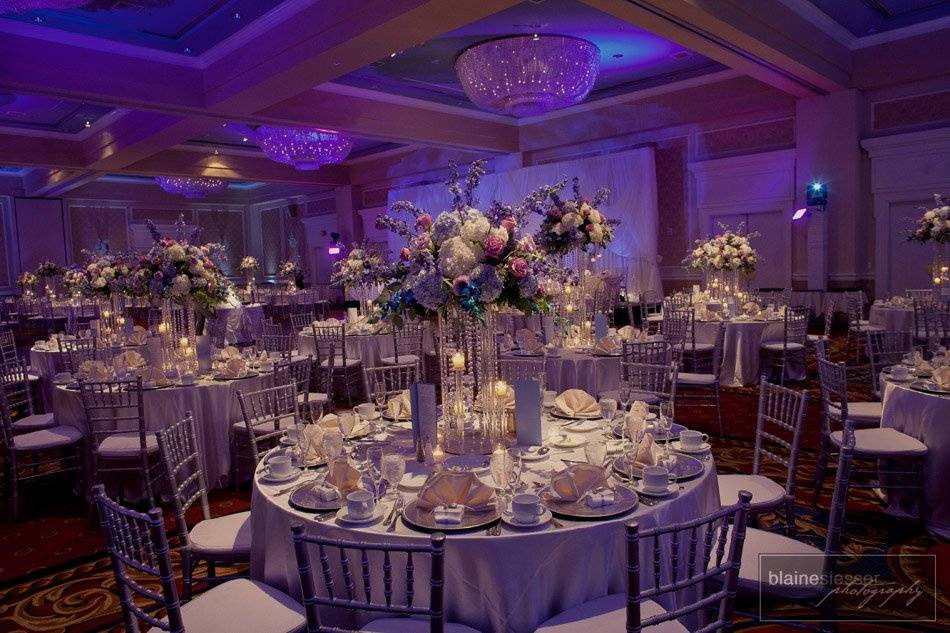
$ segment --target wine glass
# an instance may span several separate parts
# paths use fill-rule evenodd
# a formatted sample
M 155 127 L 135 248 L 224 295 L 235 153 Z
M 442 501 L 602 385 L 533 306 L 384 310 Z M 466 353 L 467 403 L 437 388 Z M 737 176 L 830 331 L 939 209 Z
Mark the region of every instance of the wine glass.
M 386 404 L 387 398 L 386 386 L 383 380 L 378 380 L 373 383 L 372 392 L 372 399 L 378 413 L 381 417 Z
M 523 471 L 523 461 L 521 457 L 510 456 L 512 457 L 506 461 L 505 469 L 508 480 L 508 485 L 510 493 L 512 494 L 521 488 L 521 478 Z
M 612 398 L 602 398 L 599 402 L 602 420 L 602 429 L 606 436 L 612 432 L 612 425 L 618 409 L 618 401 Z
M 366 452 L 362 469 L 372 482 L 374 487 L 374 495 L 378 500 L 382 477 L 381 469 L 383 452 L 382 447 L 378 446 L 370 446 Z
M 627 380 L 620 380 L 619 393 L 620 404 L 622 407 L 622 413 L 626 413 L 629 409 L 630 401 L 633 394 L 632 384 Z
M 584 447 L 585 458 L 589 464 L 601 467 L 605 465 L 607 454 L 607 445 L 606 441 L 596 440 L 590 440 Z
M 349 410 L 340 413 L 338 417 L 338 422 L 340 431 L 344 439 L 348 438 L 354 429 L 356 422 L 355 411 Z
M 404 457 L 397 453 L 390 453 L 382 456 L 381 469 L 381 477 L 387 481 L 387 488 L 386 497 L 395 496 L 398 485 L 406 471 L 406 465 Z
M 327 429 L 324 433 L 321 442 L 321 448 L 325 459 L 329 462 L 339 456 L 343 448 L 343 436 L 338 430 Z

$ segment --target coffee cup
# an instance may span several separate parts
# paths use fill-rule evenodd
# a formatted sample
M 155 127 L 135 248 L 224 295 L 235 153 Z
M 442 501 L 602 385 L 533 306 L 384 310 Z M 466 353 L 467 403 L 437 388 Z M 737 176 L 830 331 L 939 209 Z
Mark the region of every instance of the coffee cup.
M 530 493 L 517 494 L 512 497 L 511 506 L 512 515 L 517 522 L 526 523 L 532 522 L 536 520 L 538 516 L 542 515 L 544 512 L 540 497 L 536 494 Z
M 290 475 L 292 468 L 292 461 L 290 456 L 282 454 L 272 456 L 268 463 L 268 469 L 271 475 L 278 477 L 284 477 Z
M 376 414 L 376 410 L 375 406 L 371 403 L 362 403 L 354 407 L 359 416 L 364 419 L 370 419 L 374 418 Z
M 682 447 L 688 449 L 699 449 L 704 443 L 708 442 L 708 435 L 699 431 L 693 430 L 685 429 L 680 432 L 679 439 Z
M 546 408 L 550 408 L 554 406 L 557 395 L 557 392 L 552 390 L 545 390 L 543 393 L 543 406 Z
M 904 380 L 908 378 L 909 374 L 909 367 L 902 365 L 894 365 L 891 370 L 891 376 L 896 379 L 900 380 Z
M 350 518 L 358 520 L 366 519 L 372 516 L 375 510 L 375 500 L 374 496 L 371 492 L 363 490 L 360 490 L 349 493 L 346 498 L 347 512 Z
M 670 483 L 670 474 L 668 468 L 661 466 L 648 466 L 643 469 L 642 474 L 643 486 L 646 491 L 665 491 Z

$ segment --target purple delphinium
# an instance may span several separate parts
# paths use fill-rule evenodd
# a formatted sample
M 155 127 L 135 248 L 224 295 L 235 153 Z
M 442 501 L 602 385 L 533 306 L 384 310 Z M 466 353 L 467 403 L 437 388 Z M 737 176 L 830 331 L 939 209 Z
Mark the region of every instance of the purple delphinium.
M 442 308 L 449 298 L 449 291 L 439 271 L 435 269 L 428 269 L 406 279 L 405 287 L 411 290 L 416 301 L 427 310 L 437 310 Z

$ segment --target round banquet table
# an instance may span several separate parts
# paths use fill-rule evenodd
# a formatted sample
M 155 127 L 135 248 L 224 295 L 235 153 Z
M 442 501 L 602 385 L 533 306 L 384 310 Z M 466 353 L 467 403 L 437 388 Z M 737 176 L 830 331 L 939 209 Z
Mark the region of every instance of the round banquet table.
M 213 340 L 222 340 L 226 338 L 229 343 L 236 343 L 245 345 L 256 343 L 261 339 L 263 332 L 264 312 L 262 303 L 255 303 L 230 307 L 220 307 L 207 319 L 206 332 Z
M 37 348 L 35 343 L 30 350 L 30 368 L 32 373 L 40 378 L 40 392 L 43 398 L 45 410 L 50 412 L 53 400 L 53 385 L 52 380 L 56 373 L 56 358 L 57 350 Z M 145 356 L 144 346 L 126 346 L 114 345 L 97 350 L 97 355 L 101 355 L 102 359 L 109 359 L 124 349 L 136 350 Z
M 346 334 L 346 352 L 348 358 L 357 358 L 361 360 L 364 367 L 374 367 L 382 365 L 381 358 L 394 355 L 394 344 L 392 334 L 388 332 L 377 334 Z M 298 333 L 298 350 L 301 355 L 311 355 L 316 358 L 313 332 L 304 330 Z
M 900 306 L 871 305 L 869 315 L 869 322 L 873 325 L 878 325 L 889 331 L 912 332 L 914 329 L 914 312 L 912 308 Z
M 619 391 L 620 375 L 620 356 L 599 356 L 588 353 L 564 349 L 559 356 L 545 355 L 545 382 L 544 389 L 560 392 L 573 388 L 581 389 L 596 397 L 601 393 Z M 540 358 L 532 356 L 519 356 L 510 352 L 501 354 L 500 358 L 523 360 L 530 360 Z
M 527 633 L 555 614 L 594 598 L 626 590 L 626 551 L 624 523 L 635 518 L 643 529 L 686 521 L 717 510 L 720 506 L 714 461 L 709 460 L 700 476 L 683 484 L 683 488 L 673 497 L 651 506 L 642 502 L 628 515 L 601 521 L 576 521 L 558 518 L 563 527 L 557 528 L 550 524 L 529 529 L 503 526 L 499 536 L 487 536 L 485 529 L 447 535 L 445 562 L 445 610 L 447 620 L 468 625 L 480 631 Z M 298 522 L 317 535 L 373 543 L 426 543 L 429 537 L 397 520 L 395 532 L 389 533 L 380 521 L 367 527 L 345 527 L 333 519 L 318 523 L 313 514 L 290 508 L 287 495 L 274 495 L 289 484 L 268 485 L 255 478 L 252 495 L 252 532 L 251 577 L 300 597 L 299 578 L 289 529 Z M 539 462 L 526 462 L 525 483 L 547 483 L 550 470 L 564 468 L 561 458 L 584 459 L 582 447 L 567 454 L 551 455 Z M 426 602 L 428 581 L 426 563 L 416 563 L 415 583 L 417 599 Z M 666 608 L 683 607 L 697 598 L 692 592 L 682 592 L 675 597 L 677 604 L 663 603 Z M 652 549 L 643 549 L 640 562 L 644 569 L 652 569 Z M 392 506 L 387 500 L 383 502 L 384 517 Z M 486 484 L 493 485 L 487 473 L 479 476 Z M 417 464 L 410 459 L 406 466 L 411 473 Z M 400 492 L 408 502 L 416 493 Z M 394 591 L 394 598 L 403 599 L 399 586 Z M 410 439 L 405 443 L 407 455 L 411 450 Z
M 932 532 L 944 538 L 950 538 L 950 497 L 946 493 L 946 482 L 950 480 L 950 435 L 947 431 L 950 423 L 950 397 L 916 391 L 908 387 L 907 383 L 884 382 L 882 426 L 896 429 L 921 441 L 929 448 L 924 464 L 924 504 L 923 513 L 926 526 Z M 890 510 L 897 514 L 907 514 L 900 509 L 900 495 L 891 495 Z
M 721 322 L 725 328 L 721 364 L 720 382 L 725 386 L 743 386 L 757 383 L 760 378 L 760 362 L 761 346 L 763 342 L 781 342 L 784 334 L 783 320 L 779 319 L 769 321 L 759 320 L 695 321 L 696 342 L 714 344 L 717 327 Z M 801 360 L 791 362 L 786 369 L 788 378 L 801 381 L 805 376 L 805 369 Z
M 175 386 L 144 391 L 143 399 L 146 425 L 149 430 L 156 431 L 170 426 L 183 419 L 187 412 L 192 412 L 200 451 L 202 455 L 206 478 L 209 486 L 226 486 L 231 464 L 230 437 L 230 425 L 243 419 L 236 395 L 238 391 L 250 392 L 267 387 L 272 383 L 272 373 L 262 373 L 256 376 L 236 380 L 220 381 L 201 379 L 191 386 Z M 78 390 L 57 386 L 52 391 L 52 406 L 58 423 L 79 428 L 89 436 L 82 400 Z M 131 427 L 122 430 L 138 430 Z M 91 453 L 87 456 L 91 464 Z

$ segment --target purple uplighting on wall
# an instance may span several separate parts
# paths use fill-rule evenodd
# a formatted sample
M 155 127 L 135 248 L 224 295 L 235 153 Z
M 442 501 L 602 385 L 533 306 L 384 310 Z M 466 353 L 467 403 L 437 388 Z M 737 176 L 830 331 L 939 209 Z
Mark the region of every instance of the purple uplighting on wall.
M 176 177 L 156 176 L 155 180 L 164 191 L 191 199 L 200 199 L 210 194 L 224 192 L 228 186 L 227 181 L 215 178 L 197 177 Z
M 290 165 L 299 170 L 305 171 L 318 169 L 324 165 L 343 161 L 352 150 L 353 140 L 349 137 L 336 131 L 315 129 L 310 130 L 267 126 L 261 126 L 255 131 L 260 147 L 271 160 Z
M 597 46 L 584 39 L 558 35 L 527 35 L 498 38 L 477 44 L 463 51 L 456 61 L 456 71 L 467 96 L 478 106 L 487 110 L 518 117 L 535 116 L 580 103 L 589 93 L 598 75 L 600 52 Z

